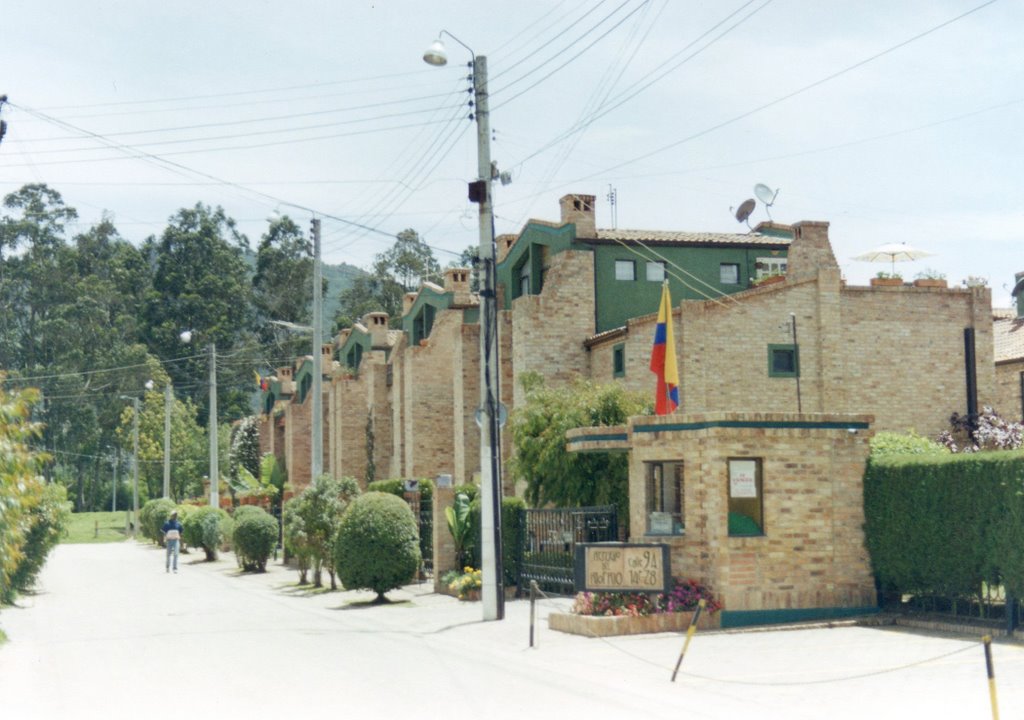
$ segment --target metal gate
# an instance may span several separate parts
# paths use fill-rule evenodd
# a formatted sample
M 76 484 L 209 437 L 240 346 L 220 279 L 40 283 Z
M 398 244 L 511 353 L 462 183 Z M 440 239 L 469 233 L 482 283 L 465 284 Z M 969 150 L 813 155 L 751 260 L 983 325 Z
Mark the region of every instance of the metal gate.
M 551 509 L 529 509 L 521 511 L 523 520 L 523 542 L 521 552 L 519 588 L 526 588 L 533 579 L 546 592 L 571 595 L 574 588 L 574 565 L 575 547 L 577 543 L 609 542 L 618 540 L 617 514 L 615 506 Z

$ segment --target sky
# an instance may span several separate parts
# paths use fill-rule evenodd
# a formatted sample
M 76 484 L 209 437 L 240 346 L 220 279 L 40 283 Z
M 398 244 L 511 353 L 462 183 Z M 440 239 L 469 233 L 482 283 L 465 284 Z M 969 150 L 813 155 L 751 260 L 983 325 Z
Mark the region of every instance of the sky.
M 860 285 L 889 265 L 851 259 L 881 244 L 903 242 L 934 255 L 895 267 L 907 280 L 933 269 L 955 286 L 971 275 L 988 280 L 996 307 L 1009 307 L 1014 272 L 1023 271 L 1024 133 L 1024 4 L 1014 0 L 723 1 L 645 0 L 428 2 L 179 0 L 174 3 L 79 0 L 37 0 L 6 5 L 0 56 L 0 91 L 10 99 L 0 112 L 9 129 L 0 146 L 0 195 L 44 181 L 80 212 L 72 233 L 84 231 L 106 214 L 132 243 L 160 233 L 176 210 L 200 203 L 223 207 L 255 247 L 275 209 L 307 227 L 313 213 L 323 218 L 323 259 L 366 267 L 406 227 L 417 231 L 444 265 L 478 241 L 477 208 L 466 198 L 466 183 L 476 178 L 477 138 L 468 101 L 470 51 L 488 58 L 493 160 L 513 181 L 494 188 L 496 232 L 517 233 L 529 218 L 557 221 L 559 197 L 572 192 L 597 196 L 597 226 L 671 231 L 746 232 L 733 213 L 760 182 L 779 192 L 771 208 L 759 202 L 749 221 L 827 221 L 834 250 L 847 282 Z M 441 69 L 424 64 L 422 54 L 443 29 L 450 63 Z

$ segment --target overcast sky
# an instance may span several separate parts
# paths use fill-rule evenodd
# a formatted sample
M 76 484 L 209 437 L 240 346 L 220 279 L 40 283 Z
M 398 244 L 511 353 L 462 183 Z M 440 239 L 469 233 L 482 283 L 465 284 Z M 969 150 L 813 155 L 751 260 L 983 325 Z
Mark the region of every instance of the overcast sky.
M 927 268 L 944 273 L 952 285 L 971 275 L 988 278 L 995 306 L 1009 306 L 1013 272 L 1024 270 L 1021 236 L 1024 194 L 1024 3 L 1014 0 L 723 1 L 643 0 L 504 2 L 181 0 L 174 2 L 35 0 L 5 5 L 0 50 L 0 89 L 11 101 L 1 112 L 10 129 L 0 148 L 0 194 L 30 182 L 47 182 L 80 212 L 82 231 L 108 211 L 124 237 L 135 242 L 160 232 L 176 209 L 200 202 L 222 206 L 256 245 L 272 210 L 281 209 L 308 228 L 309 208 L 326 215 L 324 223 L 324 260 L 365 266 L 404 228 L 414 228 L 432 246 L 457 252 L 477 242 L 476 206 L 467 202 L 465 183 L 476 175 L 476 129 L 467 118 L 467 51 L 446 36 L 450 62 L 446 69 L 424 65 L 421 54 L 443 28 L 489 59 L 494 158 L 514 181 L 496 190 L 497 233 L 518 232 L 527 218 L 558 220 L 558 198 L 571 191 L 596 195 L 598 227 L 613 227 L 608 188 L 617 191 L 617 227 L 685 231 L 746 231 L 731 213 L 761 182 L 780 190 L 770 216 L 780 222 L 828 220 L 833 247 L 848 282 L 862 284 L 886 266 L 850 258 L 884 243 L 905 242 L 935 256 L 897 267 L 908 280 Z M 760 202 L 750 221 L 768 219 Z

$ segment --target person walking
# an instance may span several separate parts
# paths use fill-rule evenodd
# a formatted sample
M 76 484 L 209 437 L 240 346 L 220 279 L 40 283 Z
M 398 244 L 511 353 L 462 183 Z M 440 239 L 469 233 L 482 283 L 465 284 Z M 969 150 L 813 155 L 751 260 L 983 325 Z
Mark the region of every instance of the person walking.
M 178 567 L 179 545 L 183 528 L 181 524 L 178 520 L 178 515 L 177 511 L 173 511 L 168 519 L 160 529 L 163 534 L 166 550 L 165 572 L 170 572 L 172 567 L 172 556 L 173 558 L 173 571 L 177 574 Z

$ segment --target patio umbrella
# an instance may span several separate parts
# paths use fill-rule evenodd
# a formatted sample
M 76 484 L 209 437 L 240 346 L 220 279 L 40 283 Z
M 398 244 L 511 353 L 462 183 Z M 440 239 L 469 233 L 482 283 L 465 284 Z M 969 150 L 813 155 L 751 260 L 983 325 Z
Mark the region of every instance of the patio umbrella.
M 904 243 L 888 243 L 880 246 L 860 255 L 852 257 L 856 261 L 879 262 L 890 261 L 893 274 L 895 274 L 894 267 L 895 262 L 902 262 L 915 260 L 934 255 L 929 252 L 915 248 Z

